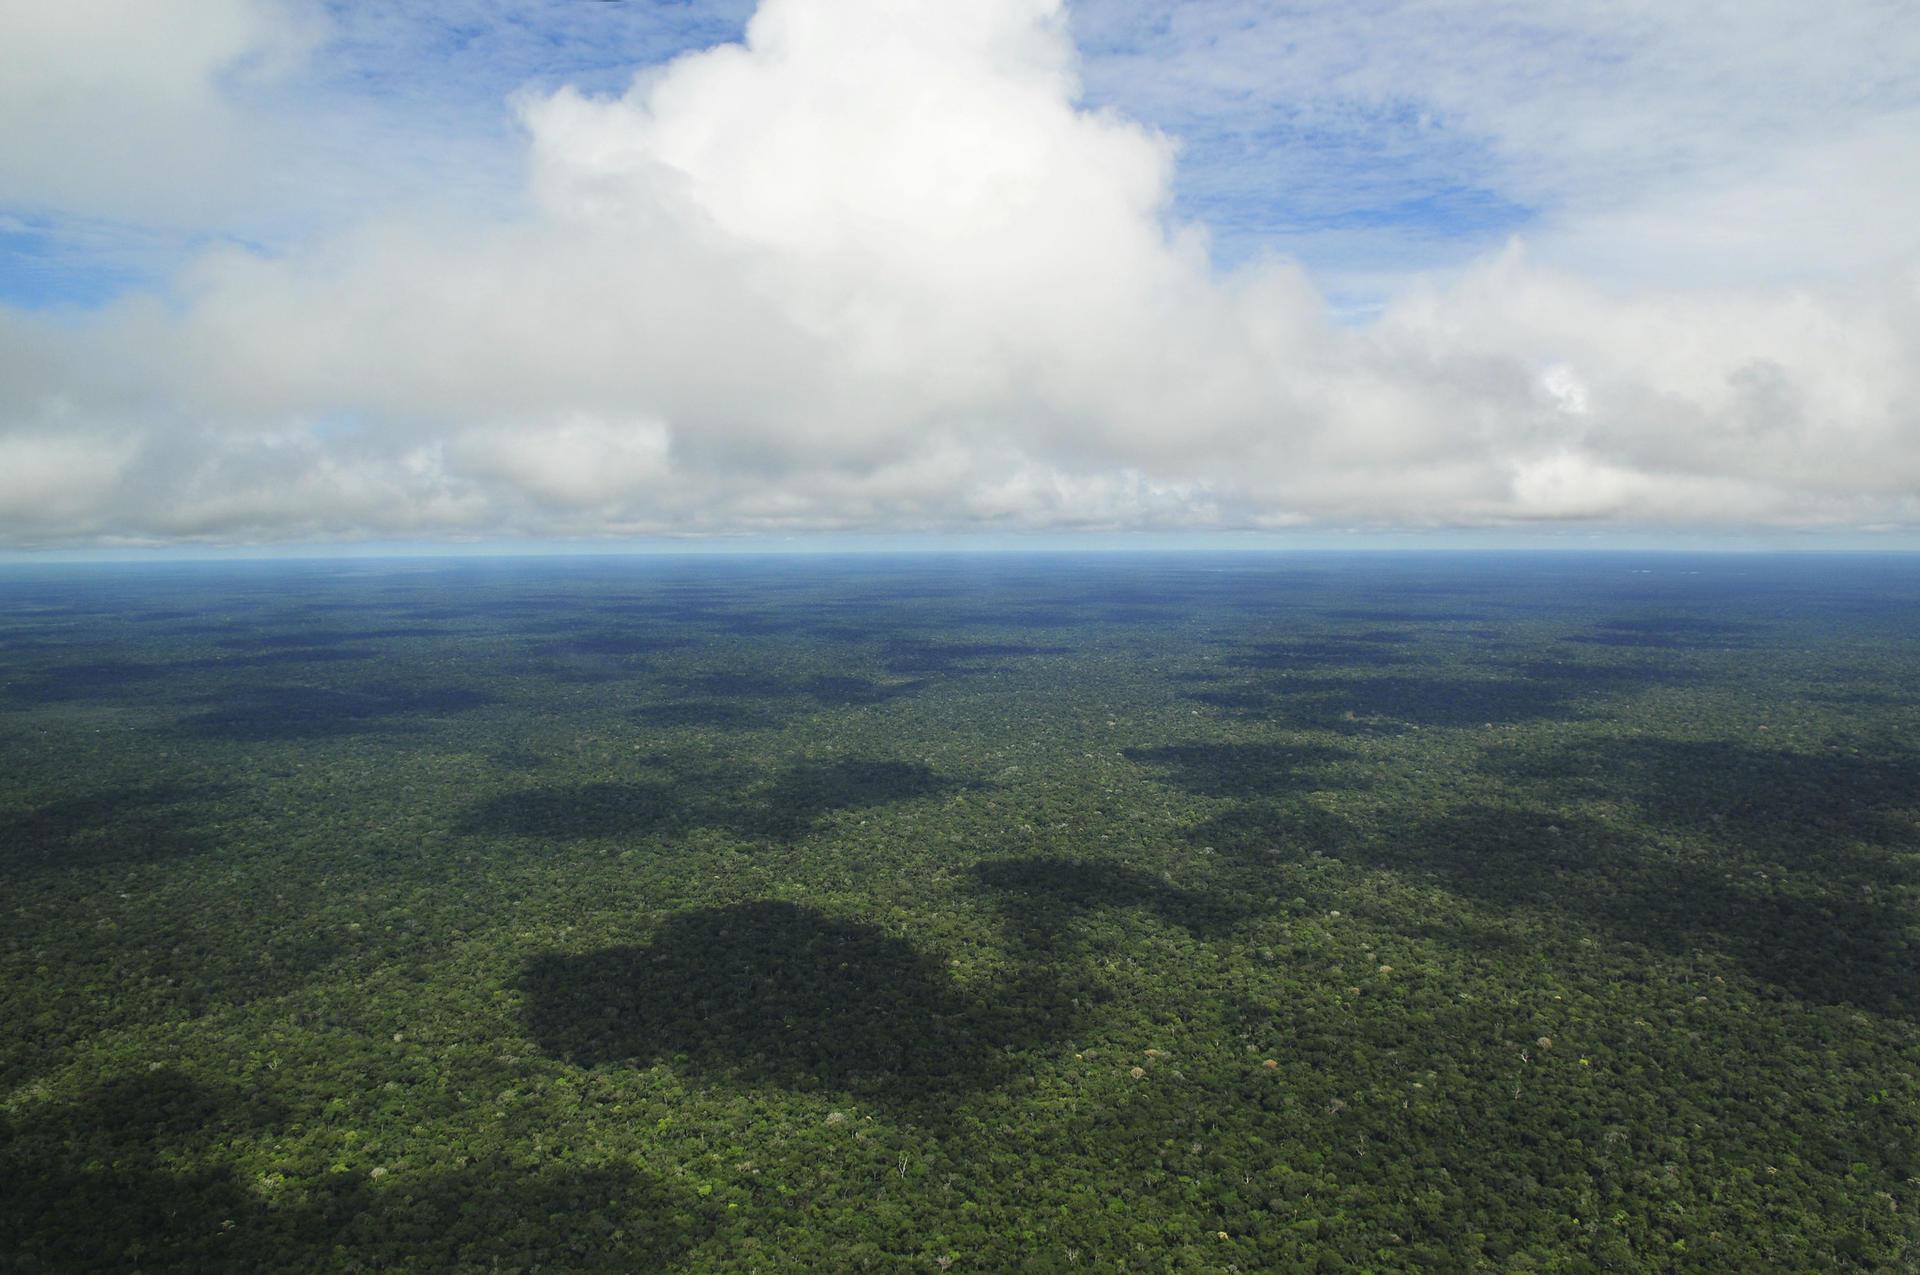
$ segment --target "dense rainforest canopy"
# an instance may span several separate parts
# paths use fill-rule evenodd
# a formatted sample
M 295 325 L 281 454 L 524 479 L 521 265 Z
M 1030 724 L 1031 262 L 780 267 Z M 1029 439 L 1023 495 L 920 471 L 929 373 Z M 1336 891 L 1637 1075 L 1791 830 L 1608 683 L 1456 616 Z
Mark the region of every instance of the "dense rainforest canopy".
M 0 578 L 0 1250 L 10 1271 L 319 1270 L 1900 1271 L 1920 1260 L 1920 561 L 1896 557 L 1080 556 L 889 559 L 631 559 L 8 569 Z

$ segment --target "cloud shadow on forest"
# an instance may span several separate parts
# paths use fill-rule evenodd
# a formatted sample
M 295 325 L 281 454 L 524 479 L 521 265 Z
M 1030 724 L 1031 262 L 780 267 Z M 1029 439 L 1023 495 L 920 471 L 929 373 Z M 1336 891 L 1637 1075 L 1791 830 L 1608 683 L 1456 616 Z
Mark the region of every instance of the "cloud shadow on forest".
M 546 1054 L 581 1066 L 648 1065 L 662 1060 L 729 1083 L 845 1092 L 917 1108 L 995 1083 L 1004 1073 L 1006 1052 L 1055 1038 L 1067 1029 L 1066 1006 L 1042 985 L 978 994 L 958 984 L 937 959 L 874 926 L 780 900 L 677 912 L 645 944 L 539 957 L 527 967 L 522 981 L 528 1032 Z
M 224 649 L 253 652 L 285 648 L 316 648 L 410 638 L 433 638 L 454 636 L 457 631 L 440 626 L 420 625 L 338 630 L 307 628 L 285 632 L 243 632 L 219 641 L 217 645 Z
M 232 791 L 226 786 L 158 783 L 102 790 L 63 799 L 26 810 L 0 814 L 0 861 L 14 869 L 64 870 L 163 860 L 199 851 L 209 843 L 203 807 Z
M 1323 654 L 1330 668 L 1401 663 L 1391 647 L 1360 649 L 1349 659 L 1339 649 L 1274 647 L 1272 670 L 1284 668 L 1299 649 L 1310 651 L 1299 678 L 1266 677 L 1189 692 L 1187 697 L 1239 718 L 1346 734 L 1425 728 L 1465 728 L 1575 719 L 1589 714 L 1586 697 L 1693 680 L 1693 671 L 1643 659 L 1614 663 L 1544 660 L 1506 662 L 1486 674 L 1395 672 L 1379 675 L 1313 672 L 1310 665 Z M 1268 668 L 1263 652 L 1230 660 L 1235 666 Z
M 822 675 L 802 680 L 798 686 L 799 691 L 823 707 L 862 707 L 875 706 L 916 694 L 930 685 L 923 679 L 884 683 L 861 677 L 841 675 Z
M 0 1173 L 10 1185 L 0 1196 L 0 1246 L 26 1270 L 113 1270 L 318 1269 L 337 1265 L 344 1250 L 370 1266 L 436 1269 L 566 1268 L 611 1261 L 626 1269 L 663 1269 L 695 1243 L 700 1202 L 628 1167 L 502 1173 L 496 1164 L 464 1170 L 401 1167 L 382 1183 L 364 1173 L 317 1175 L 297 1205 L 270 1205 L 235 1169 L 216 1162 L 227 1144 L 270 1135 L 293 1118 L 287 1107 L 242 1087 L 207 1085 L 174 1070 L 110 1079 L 76 1101 L 48 1104 L 0 1121 Z M 607 1213 L 623 1217 L 624 1238 L 617 1239 L 592 1224 Z M 212 1156 L 216 1164 L 180 1167 Z
M 994 671 L 1005 666 L 1003 661 L 1019 657 L 1072 654 L 1073 647 L 1015 642 L 952 643 L 927 640 L 897 639 L 886 644 L 886 666 L 892 673 L 908 675 L 975 675 Z
M 468 834 L 552 839 L 633 838 L 680 834 L 699 828 L 715 828 L 752 840 L 788 840 L 802 837 L 818 823 L 838 811 L 882 806 L 976 787 L 972 782 L 942 777 L 921 763 L 871 759 L 809 760 L 789 765 L 764 780 L 680 761 L 654 759 L 661 774 L 628 780 L 534 788 L 493 798 L 470 810 L 459 826 Z
M 63 664 L 36 670 L 9 681 L 4 691 L 8 698 L 20 705 L 40 706 L 94 699 L 113 698 L 134 690 L 145 688 L 165 678 L 170 670 L 166 663 L 114 659 Z
M 1141 909 L 1195 937 L 1210 938 L 1226 932 L 1247 917 L 1245 908 L 1216 893 L 1182 888 L 1143 870 L 1101 861 L 1035 856 L 982 861 L 973 867 L 974 889 L 1003 913 L 1012 939 L 1029 947 L 1052 947 L 1071 937 L 1075 924 L 1087 914 L 1103 911 Z
M 1733 837 L 1748 854 L 1770 844 L 1773 851 L 1829 853 L 1845 842 L 1911 843 L 1920 837 L 1920 756 L 1902 749 L 1857 754 L 1801 751 L 1729 741 L 1632 737 L 1576 744 L 1546 751 L 1505 748 L 1490 751 L 1480 762 L 1483 769 L 1507 781 L 1538 785 L 1541 791 L 1631 801 L 1651 825 Z
M 265 742 L 336 737 L 369 732 L 470 711 L 497 703 L 496 697 L 486 692 L 464 687 L 418 687 L 390 684 L 361 687 L 347 691 L 301 686 L 246 687 L 220 699 L 218 706 L 184 718 L 182 728 L 204 736 L 240 742 Z
M 1324 854 L 1367 867 L 1424 877 L 1463 897 L 1488 906 L 1543 910 L 1668 954 L 1720 946 L 1758 977 L 1816 1004 L 1847 1004 L 1912 1019 L 1920 1018 L 1920 957 L 1909 934 L 1917 921 L 1908 903 L 1917 870 L 1892 847 L 1911 843 L 1920 774 L 1911 755 L 1865 761 L 1667 740 L 1628 740 L 1534 757 L 1516 750 L 1495 754 L 1488 767 L 1521 782 L 1539 781 L 1541 801 L 1584 790 L 1638 806 L 1642 820 L 1625 827 L 1548 807 L 1478 804 L 1436 815 L 1362 824 L 1301 801 L 1249 802 L 1192 830 L 1190 836 L 1244 862 Z

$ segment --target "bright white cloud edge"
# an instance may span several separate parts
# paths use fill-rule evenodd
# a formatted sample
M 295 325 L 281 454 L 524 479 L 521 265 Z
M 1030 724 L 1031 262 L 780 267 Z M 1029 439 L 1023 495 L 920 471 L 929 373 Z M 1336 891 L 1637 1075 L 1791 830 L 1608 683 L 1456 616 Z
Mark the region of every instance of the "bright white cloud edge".
M 532 216 L 511 221 L 389 216 L 279 257 L 224 250 L 196 261 L 170 300 L 132 298 L 82 320 L 0 311 L 0 543 L 13 545 L 966 531 L 1192 531 L 1598 524 L 1861 530 L 1920 526 L 1920 281 L 1899 221 L 1815 282 L 1683 287 L 1574 268 L 1637 244 L 1651 256 L 1712 231 L 1661 221 L 1656 203 L 1557 222 L 1536 246 L 1511 245 L 1457 274 L 1405 288 L 1365 327 L 1337 324 L 1307 272 L 1276 258 L 1221 276 L 1210 268 L 1204 229 L 1169 220 L 1177 140 L 1079 104 L 1079 65 L 1062 8 L 1051 0 L 765 0 L 746 39 L 646 72 L 617 100 L 563 92 L 523 99 Z M 218 106 L 211 79 L 236 40 L 283 48 L 287 32 L 247 28 L 264 9 L 235 2 L 236 27 L 213 30 L 181 74 L 140 87 L 196 118 Z M 1675 206 L 1727 207 L 1720 193 L 1676 183 Z M 1728 227 L 1763 252 L 1771 222 Z M 1911 141 L 1896 130 L 1870 139 L 1883 159 Z M 1805 146 L 1782 161 L 1819 170 Z

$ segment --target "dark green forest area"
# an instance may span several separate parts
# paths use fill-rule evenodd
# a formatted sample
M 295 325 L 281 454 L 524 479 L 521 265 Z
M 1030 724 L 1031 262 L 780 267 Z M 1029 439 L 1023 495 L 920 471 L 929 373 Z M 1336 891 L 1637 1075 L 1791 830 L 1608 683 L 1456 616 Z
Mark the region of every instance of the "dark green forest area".
M 0 1268 L 12 1271 L 1812 1271 L 1920 1270 L 1920 567 L 1913 556 L 1429 555 L 579 559 L 36 567 L 0 570 Z

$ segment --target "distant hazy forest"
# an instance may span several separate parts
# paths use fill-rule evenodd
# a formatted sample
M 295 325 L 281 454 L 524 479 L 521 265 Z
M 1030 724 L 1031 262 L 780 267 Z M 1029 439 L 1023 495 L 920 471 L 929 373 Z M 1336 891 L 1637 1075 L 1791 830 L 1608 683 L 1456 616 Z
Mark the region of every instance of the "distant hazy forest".
M 1438 554 L 408 561 L 0 568 L 0 1269 L 12 1271 L 1913 1271 L 1920 1262 L 1920 557 Z

